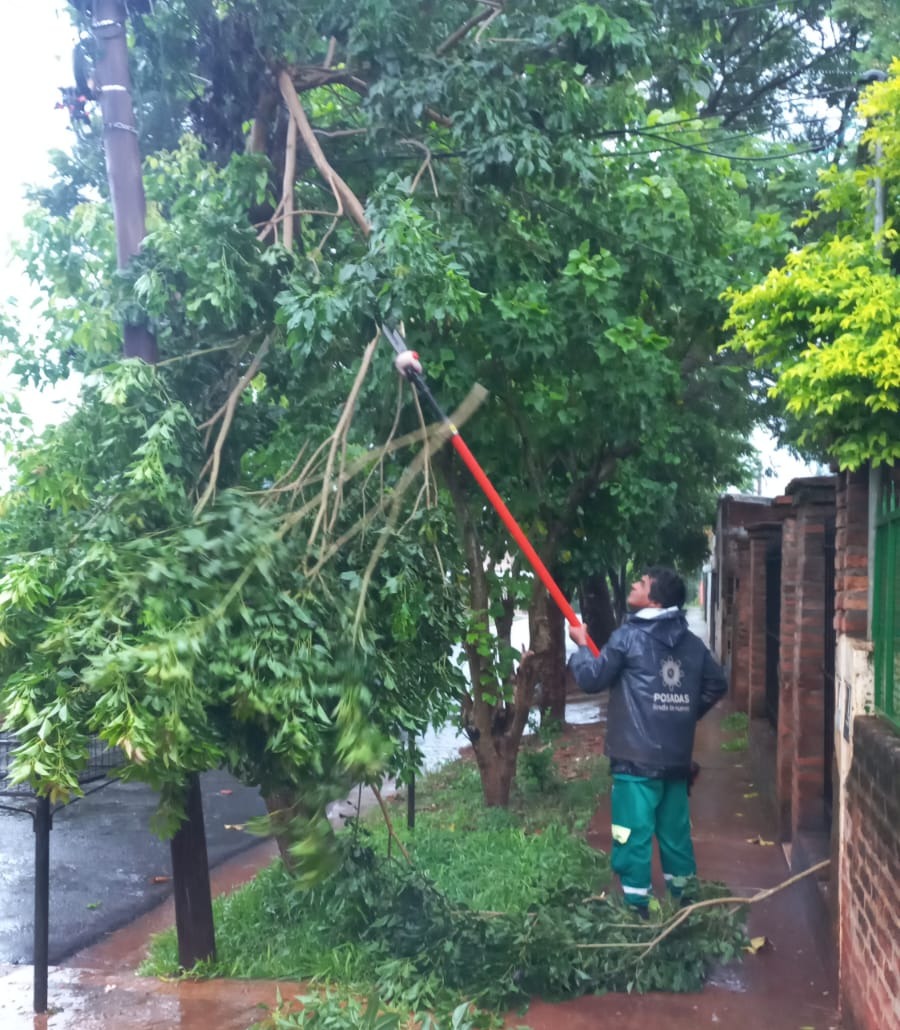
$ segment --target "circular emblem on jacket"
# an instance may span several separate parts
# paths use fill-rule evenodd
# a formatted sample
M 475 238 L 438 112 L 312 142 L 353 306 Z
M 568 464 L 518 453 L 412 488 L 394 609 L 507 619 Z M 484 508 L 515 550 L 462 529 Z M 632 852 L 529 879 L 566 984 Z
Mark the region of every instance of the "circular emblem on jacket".
M 662 660 L 660 667 L 660 673 L 664 686 L 670 690 L 676 690 L 681 684 L 684 678 L 684 674 L 681 661 L 671 656 Z

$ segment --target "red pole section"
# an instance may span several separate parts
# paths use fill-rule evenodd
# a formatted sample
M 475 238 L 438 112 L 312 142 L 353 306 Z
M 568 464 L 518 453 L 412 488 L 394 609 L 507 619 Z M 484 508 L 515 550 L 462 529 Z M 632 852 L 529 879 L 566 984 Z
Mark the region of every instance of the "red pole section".
M 451 434 L 450 441 L 518 544 L 532 567 L 571 626 L 576 627 L 582 624 L 532 545 L 457 430 L 451 423 Z M 595 657 L 599 656 L 600 650 L 588 635 L 587 645 Z

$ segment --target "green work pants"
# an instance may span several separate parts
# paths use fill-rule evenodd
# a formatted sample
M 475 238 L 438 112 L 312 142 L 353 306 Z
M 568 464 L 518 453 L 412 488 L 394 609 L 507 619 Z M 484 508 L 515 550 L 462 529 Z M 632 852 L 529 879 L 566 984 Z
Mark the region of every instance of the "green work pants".
M 696 874 L 696 866 L 691 836 L 687 780 L 665 780 L 614 774 L 612 790 L 612 869 L 619 876 L 626 902 L 636 905 L 647 906 L 651 893 L 652 840 L 655 833 L 658 841 L 663 871 L 670 891 L 679 897 L 687 878 Z

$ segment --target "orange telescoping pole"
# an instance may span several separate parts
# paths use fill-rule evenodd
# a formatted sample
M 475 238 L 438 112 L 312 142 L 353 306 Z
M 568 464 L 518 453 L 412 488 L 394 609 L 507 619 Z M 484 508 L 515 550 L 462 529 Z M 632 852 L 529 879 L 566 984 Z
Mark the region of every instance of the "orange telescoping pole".
M 581 623 L 574 611 L 531 543 L 467 445 L 458 430 L 438 403 L 424 379 L 421 364 L 416 352 L 409 350 L 402 338 L 396 331 L 383 325 L 382 330 L 397 353 L 395 364 L 399 373 L 412 382 L 420 394 L 425 397 L 442 422 L 447 426 L 450 434 L 450 442 L 519 546 L 531 566 L 571 626 L 578 627 Z M 598 656 L 600 651 L 589 635 L 586 643 L 594 656 Z

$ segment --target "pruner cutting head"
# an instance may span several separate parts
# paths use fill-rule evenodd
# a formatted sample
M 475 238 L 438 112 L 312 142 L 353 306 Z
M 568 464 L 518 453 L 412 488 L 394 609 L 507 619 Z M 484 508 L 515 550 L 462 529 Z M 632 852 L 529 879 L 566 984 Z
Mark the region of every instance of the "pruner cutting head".
M 384 325 L 382 331 L 396 352 L 394 364 L 397 371 L 403 377 L 408 379 L 415 375 L 422 375 L 423 369 L 418 353 L 409 349 L 403 338 L 396 330 Z
M 421 375 L 423 371 L 422 365 L 417 352 L 407 349 L 396 356 L 394 363 L 396 369 L 399 374 L 405 378 L 409 378 L 413 374 Z

